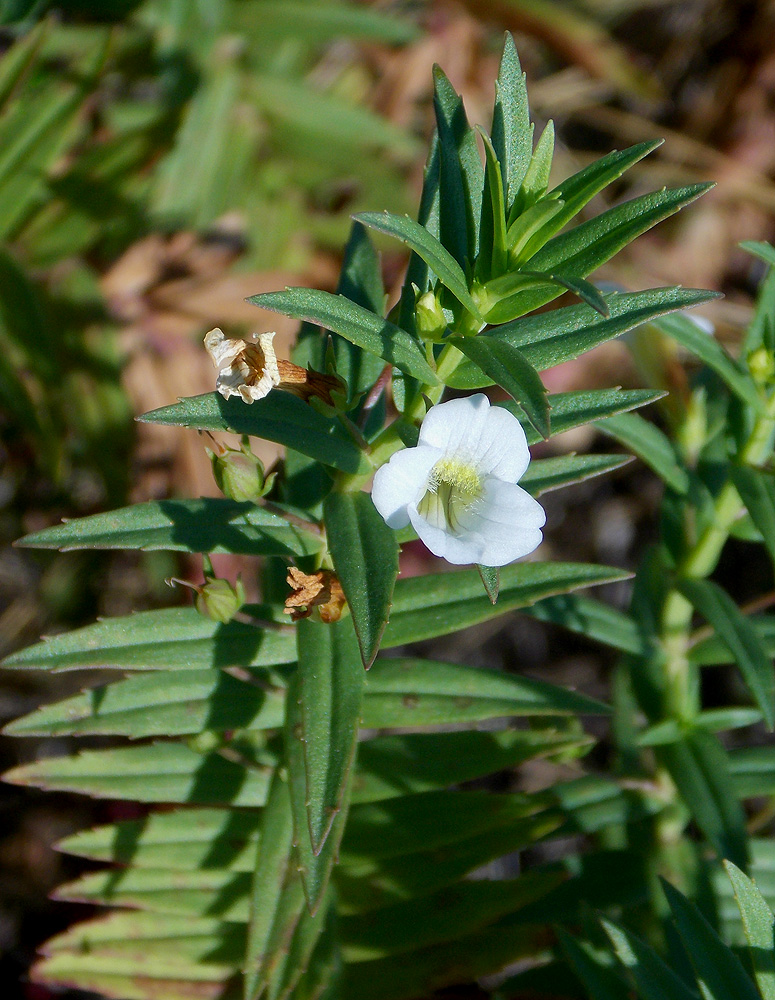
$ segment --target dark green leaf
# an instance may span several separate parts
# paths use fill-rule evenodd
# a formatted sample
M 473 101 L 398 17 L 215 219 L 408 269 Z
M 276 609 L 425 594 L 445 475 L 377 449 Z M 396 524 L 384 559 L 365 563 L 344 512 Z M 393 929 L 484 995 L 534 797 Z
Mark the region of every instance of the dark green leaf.
M 770 474 L 766 471 L 750 467 L 733 464 L 729 468 L 732 480 L 755 525 L 763 539 L 771 558 L 775 561 L 775 484 Z
M 344 618 L 335 624 L 327 625 L 307 619 L 297 623 L 298 662 L 298 692 L 301 703 L 301 733 L 307 789 L 305 802 L 309 835 L 313 853 L 319 856 L 335 818 L 343 807 L 345 790 L 354 759 L 363 688 L 363 674 L 359 649 L 351 619 Z
M 389 616 L 398 568 L 398 545 L 395 534 L 387 525 L 366 493 L 341 493 L 333 492 L 324 500 L 324 514 L 329 548 L 338 577 L 350 608 L 364 666 L 368 670 L 374 660 Z
M 506 199 L 509 205 L 514 201 L 520 189 L 532 155 L 533 127 L 530 122 L 525 76 L 522 71 L 512 35 L 507 32 L 496 86 L 496 94 L 492 127 L 492 144 L 502 168 Z
M 775 1000 L 775 916 L 755 883 L 729 861 L 724 861 L 724 866 L 734 890 L 735 896 L 741 915 L 748 946 L 749 959 L 753 968 L 755 978 L 762 1000 Z
M 745 815 L 735 794 L 727 756 L 717 737 L 705 729 L 687 730 L 677 742 L 656 747 L 657 756 L 669 772 L 697 824 L 721 857 L 727 857 L 746 867 L 748 854 Z
M 416 340 L 382 316 L 342 296 L 315 289 L 301 288 L 288 288 L 284 291 L 264 293 L 253 296 L 247 300 L 262 308 L 298 319 L 317 324 L 342 336 L 357 346 L 375 355 L 428 384 L 437 384 L 436 376 L 428 364 Z M 431 238 L 418 223 L 411 223 Z M 360 215 L 358 219 L 368 225 L 367 219 Z M 306 454 L 310 453 L 294 444 L 297 449 Z M 267 399 L 279 394 L 270 393 Z
M 587 944 L 574 939 L 560 928 L 558 928 L 558 935 L 563 952 L 576 975 L 589 993 L 591 1000 L 626 1000 L 630 995 L 626 985 L 613 970 L 608 956 L 600 953 Z
M 453 337 L 448 341 L 469 358 L 495 382 L 503 388 L 521 405 L 534 427 L 545 438 L 550 435 L 549 418 L 549 406 L 546 389 L 537 373 L 521 352 L 507 342 L 490 337 Z
M 569 455 L 552 458 L 533 460 L 520 481 L 520 485 L 534 496 L 613 471 L 630 462 L 631 457 L 618 455 L 594 454 L 581 456 Z
M 407 216 L 402 217 L 386 212 L 380 213 L 361 213 L 354 217 L 363 224 L 400 240 L 422 258 L 442 283 L 474 317 L 481 319 L 478 308 L 471 297 L 465 275 L 460 265 L 438 240 L 430 234 L 428 230 Z
M 289 447 L 322 463 L 354 474 L 364 468 L 364 458 L 358 446 L 338 422 L 321 414 L 299 398 L 289 393 L 275 390 L 262 399 L 249 405 L 234 397 L 227 400 L 215 392 L 184 399 L 177 403 L 147 413 L 138 418 L 143 422 L 190 427 L 205 430 L 228 431 L 263 438 Z
M 704 1000 L 760 1000 L 758 993 L 735 955 L 721 940 L 697 908 L 671 885 L 663 881 L 662 885 L 680 936 L 695 970 Z
M 653 424 L 636 414 L 624 413 L 594 422 L 597 429 L 618 441 L 637 455 L 675 491 L 682 494 L 687 492 L 689 485 L 688 475 L 684 467 L 680 464 L 673 446 L 668 437 Z
M 485 590 L 493 606 L 497 603 L 500 586 L 500 574 L 499 567 L 493 567 L 478 565 L 477 566 Z
M 279 513 L 273 513 L 265 507 L 249 502 L 242 503 L 220 498 L 201 498 L 196 500 L 172 500 L 152 501 L 68 521 L 25 537 L 18 543 L 29 547 L 69 549 L 92 548 L 114 549 L 122 548 L 150 550 L 159 549 L 206 553 L 223 552 L 257 555 L 310 555 L 320 551 L 324 543 L 312 524 L 305 528 L 297 515 L 288 521 Z
M 602 925 L 611 942 L 620 961 L 629 971 L 643 1000 L 697 1000 L 697 994 L 665 964 L 652 948 L 631 932 L 609 920 L 602 919 Z
M 533 617 L 560 625 L 575 633 L 580 634 L 624 652 L 642 655 L 643 647 L 637 624 L 630 616 L 609 605 L 588 597 L 572 594 L 566 594 L 539 601 L 523 612 Z
M 724 590 L 712 581 L 693 579 L 684 579 L 679 582 L 679 589 L 698 611 L 714 628 L 722 640 L 726 643 L 770 729 L 775 728 L 775 674 L 771 658 L 755 629 Z

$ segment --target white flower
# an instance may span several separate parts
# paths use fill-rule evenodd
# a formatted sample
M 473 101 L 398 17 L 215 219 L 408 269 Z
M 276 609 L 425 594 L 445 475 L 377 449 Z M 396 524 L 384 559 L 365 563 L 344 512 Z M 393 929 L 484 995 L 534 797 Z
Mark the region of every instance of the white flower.
M 375 506 L 390 527 L 397 529 L 411 524 L 428 549 L 451 563 L 502 566 L 530 553 L 541 543 L 545 514 L 542 506 L 516 483 L 529 465 L 530 456 L 524 432 L 517 418 L 501 407 L 491 407 L 486 395 L 480 393 L 433 406 L 422 423 L 418 445 L 396 453 L 375 474 L 372 496 Z
M 217 328 L 208 333 L 204 340 L 205 346 L 219 372 L 216 384 L 217 391 L 226 398 L 237 394 L 247 403 L 264 398 L 281 380 L 276 356 L 272 343 L 275 333 L 253 334 L 253 344 L 242 340 L 227 339 L 221 330 Z

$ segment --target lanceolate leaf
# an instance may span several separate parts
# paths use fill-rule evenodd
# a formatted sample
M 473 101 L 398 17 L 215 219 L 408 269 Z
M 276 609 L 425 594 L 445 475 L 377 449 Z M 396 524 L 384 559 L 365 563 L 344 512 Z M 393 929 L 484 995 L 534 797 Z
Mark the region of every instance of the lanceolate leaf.
M 278 951 L 284 942 L 279 932 L 287 930 L 278 926 L 278 917 L 281 910 L 281 901 L 291 866 L 293 823 L 288 785 L 278 768 L 274 773 L 270 784 L 266 807 L 262 812 L 260 842 L 257 864 L 254 871 L 245 961 L 244 1000 L 251 1000 L 262 993 Z M 298 909 L 294 917 L 298 919 Z
M 29 535 L 19 543 L 29 547 L 69 549 L 94 548 L 162 549 L 204 553 L 225 552 L 255 555 L 288 555 L 303 556 L 313 554 L 322 548 L 324 541 L 313 525 L 303 526 L 304 522 L 293 514 L 290 520 L 255 503 L 241 503 L 221 498 L 201 498 L 197 500 L 175 500 L 153 501 L 70 521 Z
M 462 268 L 468 259 L 473 260 L 478 246 L 478 227 L 480 218 L 484 175 L 475 135 L 468 122 L 462 100 L 452 86 L 441 68 L 437 66 L 434 70 L 434 110 L 436 118 L 439 155 L 439 239 Z M 424 255 L 420 254 L 432 268 L 436 270 Z M 439 279 L 446 285 L 444 278 L 437 272 Z
M 610 605 L 594 599 L 576 594 L 565 594 L 541 600 L 525 611 L 530 616 L 560 625 L 569 630 L 624 652 L 642 655 L 643 647 L 637 624 L 633 618 Z
M 193 608 L 171 608 L 105 620 L 44 641 L 9 657 L 4 663 L 5 668 L 27 668 L 64 670 L 93 667 L 140 670 L 194 670 L 213 667 L 254 666 L 269 666 L 294 662 L 296 658 L 295 632 L 279 609 L 263 606 L 247 606 L 242 610 L 254 618 L 253 625 L 237 621 L 219 623 L 203 616 Z
M 630 995 L 626 985 L 611 967 L 610 959 L 599 952 L 595 953 L 591 947 L 573 938 L 559 928 L 559 937 L 562 949 L 575 973 L 593 1000 L 626 1000 Z
M 718 852 L 720 857 L 727 857 L 746 867 L 748 853 L 744 814 L 735 794 L 727 757 L 717 737 L 706 730 L 695 729 L 685 732 L 677 742 L 654 748 L 658 758 L 665 765 L 699 827 Z
M 287 446 L 322 463 L 350 473 L 358 472 L 363 466 L 364 460 L 360 449 L 339 423 L 319 413 L 299 398 L 283 391 L 275 390 L 262 399 L 249 405 L 234 397 L 227 400 L 215 392 L 184 399 L 177 403 L 147 413 L 138 419 L 145 422 L 181 426 L 206 430 L 227 431 L 259 437 Z
M 714 371 L 741 400 L 758 412 L 762 410 L 763 402 L 751 377 L 725 350 L 718 340 L 701 328 L 688 316 L 678 314 L 661 318 L 656 324 L 662 331 L 688 350 Z
M 504 201 L 504 187 L 500 165 L 489 137 L 482 130 L 481 137 L 484 145 L 486 162 L 480 233 L 480 247 L 476 265 L 476 273 L 485 281 L 492 275 L 502 274 L 506 266 L 506 209 Z
M 723 589 L 709 580 L 684 579 L 678 584 L 684 595 L 715 629 L 717 633 L 729 648 L 770 729 L 775 728 L 775 672 L 771 658 L 753 626 Z
M 754 975 L 762 1000 L 775 1000 L 775 915 L 754 882 L 729 861 L 724 861 L 724 867 L 732 885 L 737 903 L 740 910 L 748 946 L 749 959 L 754 971 Z
M 624 413 L 595 422 L 595 426 L 604 433 L 614 438 L 631 450 L 656 472 L 674 491 L 684 494 L 688 489 L 689 483 L 687 471 L 680 465 L 673 447 L 668 437 L 654 425 L 638 415 L 631 413 Z
M 579 456 L 570 455 L 544 459 L 536 459 L 532 461 L 526 473 L 520 480 L 520 485 L 534 496 L 539 496 L 544 493 L 570 484 L 579 482 L 620 468 L 632 460 L 629 456 L 597 454 Z
M 532 155 L 533 127 L 530 122 L 525 76 L 521 68 L 513 38 L 510 33 L 506 33 L 503 53 L 496 85 L 496 95 L 492 127 L 492 143 L 502 169 L 506 200 L 510 207 L 520 189 Z
M 579 356 L 594 347 L 654 318 L 679 309 L 688 308 L 715 297 L 715 293 L 700 290 L 673 288 L 662 288 L 639 293 L 623 294 L 616 293 L 605 296 L 611 318 L 604 318 L 586 304 L 570 306 L 517 319 L 490 332 L 481 335 L 507 341 L 520 350 L 535 368 L 542 370 Z M 490 384 L 490 380 L 475 366 L 464 362 L 447 380 L 447 384 L 455 388 L 466 389 L 477 388 Z
M 653 949 L 629 931 L 609 920 L 603 919 L 602 924 L 622 965 L 629 971 L 643 1000 L 697 1000 L 697 994 L 665 964 Z
M 500 586 L 500 574 L 499 567 L 493 567 L 478 565 L 477 566 L 485 590 L 493 605 L 497 603 Z
M 247 300 L 265 309 L 317 324 L 342 336 L 364 350 L 376 355 L 407 373 L 429 384 L 437 384 L 436 376 L 428 364 L 416 340 L 388 320 L 366 308 L 342 296 L 319 290 L 304 288 L 288 288 L 284 291 L 271 292 L 252 296 Z M 432 239 L 423 227 L 413 223 L 419 229 Z M 367 218 L 359 217 L 360 221 L 368 225 Z M 294 445 L 299 452 L 310 453 Z M 267 400 L 278 393 L 269 393 Z
M 337 574 L 350 608 L 364 666 L 368 670 L 375 658 L 389 615 L 398 567 L 398 546 L 395 534 L 386 524 L 375 508 L 370 496 L 365 493 L 342 493 L 334 492 L 324 500 L 324 514 L 329 548 Z
M 407 245 L 425 261 L 441 282 L 473 316 L 481 319 L 478 308 L 471 297 L 465 275 L 456 259 L 421 225 L 408 217 L 402 217 L 384 213 L 361 213 L 354 218 L 365 225 L 394 237 Z
M 775 484 L 769 472 L 747 466 L 741 466 L 733 463 L 730 467 L 730 475 L 737 490 L 763 540 L 772 559 L 775 560 Z
M 302 740 L 307 793 L 306 798 L 307 823 L 312 850 L 316 856 L 320 853 L 336 816 L 343 809 L 345 789 L 354 758 L 363 687 L 363 674 L 360 654 L 351 619 L 346 617 L 334 625 L 327 625 L 306 619 L 298 622 L 298 689 L 301 705 Z
M 758 993 L 738 959 L 717 935 L 697 908 L 671 885 L 663 881 L 662 885 L 673 915 L 679 933 L 695 971 L 704 1000 L 760 1000 Z
M 604 317 L 608 318 L 610 314 L 608 306 L 604 297 L 592 283 L 582 278 L 578 278 L 571 275 L 564 275 L 556 271 L 552 272 L 520 271 L 525 277 L 530 277 L 556 284 L 574 294 Z
M 506 341 L 490 337 L 454 337 L 449 341 L 471 360 L 495 382 L 507 391 L 522 407 L 536 430 L 545 438 L 549 436 L 549 406 L 546 390 L 538 374 L 521 352 Z

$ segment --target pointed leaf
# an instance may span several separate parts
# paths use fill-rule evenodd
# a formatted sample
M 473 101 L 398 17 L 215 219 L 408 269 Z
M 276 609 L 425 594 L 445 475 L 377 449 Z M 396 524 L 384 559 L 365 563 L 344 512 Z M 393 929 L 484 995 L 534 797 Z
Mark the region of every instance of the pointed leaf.
M 539 496 L 546 492 L 589 479 L 615 470 L 627 464 L 632 460 L 629 456 L 598 454 L 580 456 L 570 455 L 553 458 L 533 460 L 520 481 L 520 485 L 534 496 Z
M 477 567 L 485 590 L 493 606 L 497 603 L 500 586 L 500 574 L 499 567 L 490 567 L 479 565 Z
M 530 122 L 525 75 L 522 71 L 512 35 L 507 31 L 496 86 L 496 94 L 492 127 L 492 143 L 502 170 L 507 203 L 511 205 L 520 189 L 532 156 L 533 127 Z
M 335 817 L 343 807 L 345 788 L 354 759 L 363 687 L 363 676 L 360 653 L 352 622 L 348 617 L 334 624 L 326 625 L 306 619 L 297 624 L 298 662 L 298 681 L 301 710 L 302 738 L 307 791 L 306 804 L 308 829 L 313 853 L 319 854 L 331 829 Z
M 329 548 L 337 575 L 350 608 L 364 667 L 368 670 L 374 660 L 389 616 L 398 568 L 398 545 L 395 534 L 387 525 L 366 493 L 344 493 L 332 492 L 324 502 L 324 517 Z
M 305 529 L 297 515 L 291 520 L 252 502 L 241 503 L 222 498 L 201 498 L 197 500 L 174 500 L 152 501 L 68 521 L 25 537 L 18 543 L 28 547 L 69 549 L 91 548 L 165 550 L 209 553 L 225 552 L 255 555 L 311 555 L 323 548 L 323 539 L 313 530 L 314 524 Z
M 775 673 L 771 657 L 748 618 L 744 616 L 737 606 L 721 587 L 709 580 L 684 579 L 679 582 L 679 589 L 695 608 L 714 628 L 722 640 L 727 645 L 770 729 L 775 728 Z
M 696 729 L 684 732 L 679 741 L 656 747 L 657 757 L 667 769 L 697 824 L 721 857 L 733 858 L 742 865 L 747 866 L 748 847 L 744 813 L 735 794 L 727 756 L 717 737 L 706 730 Z
M 533 617 L 560 625 L 575 633 L 580 634 L 618 650 L 639 655 L 643 654 L 643 645 L 636 622 L 627 614 L 597 600 L 575 594 L 567 594 L 548 598 L 538 602 L 523 612 Z
M 556 271 L 552 273 L 522 270 L 518 272 L 526 277 L 530 277 L 556 284 L 574 294 L 605 318 L 610 316 L 608 304 L 597 288 L 589 281 L 569 275 L 563 275 Z
M 594 422 L 594 426 L 605 434 L 614 438 L 632 451 L 640 458 L 675 491 L 682 494 L 686 493 L 689 485 L 688 474 L 679 462 L 672 444 L 665 434 L 653 424 L 636 414 L 625 413 Z
M 653 949 L 628 930 L 606 919 L 602 919 L 601 923 L 613 946 L 620 961 L 629 971 L 643 1000 L 697 1000 L 697 993 L 686 985 L 662 960 Z
M 473 316 L 481 320 L 479 310 L 471 296 L 465 275 L 460 265 L 444 246 L 429 233 L 427 229 L 407 216 L 402 217 L 386 212 L 380 213 L 361 213 L 354 217 L 366 226 L 387 234 L 401 241 L 421 257 L 436 275 L 441 282 Z
M 319 325 L 344 337 L 360 348 L 377 356 L 430 385 L 437 384 L 436 376 L 428 364 L 416 340 L 382 316 L 342 296 L 319 290 L 298 287 L 250 296 L 248 301 L 264 309 Z M 411 223 L 428 236 L 428 240 L 434 240 L 418 223 Z M 368 225 L 366 218 L 359 215 L 358 220 Z M 310 454 L 302 448 L 293 445 L 298 450 Z M 278 394 L 270 393 L 267 399 Z
M 485 152 L 485 175 L 481 214 L 479 252 L 476 262 L 476 274 L 484 281 L 495 275 L 500 275 L 506 268 L 506 210 L 504 200 L 504 187 L 500 165 L 490 139 L 484 131 L 480 130 Z
M 669 904 L 679 933 L 696 973 L 703 1000 L 760 1000 L 758 993 L 736 956 L 721 940 L 697 908 L 670 884 L 663 881 L 662 886 Z
M 627 1000 L 630 994 L 628 989 L 611 966 L 610 959 L 593 950 L 590 945 L 578 941 L 558 927 L 558 935 L 562 949 L 570 965 L 592 1000 Z
M 725 860 L 723 864 L 732 885 L 737 903 L 739 907 L 748 944 L 749 958 L 762 1000 L 775 1000 L 775 916 L 755 883 L 731 862 Z
M 732 480 L 756 527 L 763 539 L 771 558 L 775 561 L 775 484 L 771 476 L 767 471 L 746 466 L 737 465 L 733 463 L 729 469 Z
M 537 372 L 520 351 L 507 342 L 493 337 L 453 337 L 447 341 L 469 358 L 484 372 L 511 395 L 522 407 L 536 430 L 545 438 L 550 435 L 549 416 L 549 407 L 546 390 Z
M 363 463 L 363 457 L 357 445 L 338 422 L 322 415 L 299 398 L 289 393 L 277 390 L 250 405 L 234 397 L 227 399 L 215 392 L 184 399 L 177 403 L 147 413 L 138 418 L 143 422 L 190 427 L 206 430 L 227 431 L 259 437 L 287 446 L 324 464 L 352 473 L 359 472 Z

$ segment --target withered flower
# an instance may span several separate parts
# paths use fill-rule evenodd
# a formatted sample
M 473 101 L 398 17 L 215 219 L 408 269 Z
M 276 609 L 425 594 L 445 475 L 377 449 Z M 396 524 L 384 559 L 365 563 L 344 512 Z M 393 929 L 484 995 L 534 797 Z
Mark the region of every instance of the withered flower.
M 338 579 L 331 571 L 321 570 L 313 574 L 305 574 L 296 567 L 290 566 L 288 572 L 287 581 L 293 592 L 286 598 L 284 612 L 290 615 L 293 621 L 311 616 L 315 607 L 322 622 L 331 623 L 339 620 L 345 603 L 345 597 Z
M 332 391 L 344 389 L 338 377 L 306 369 L 284 359 L 277 359 L 272 343 L 275 332 L 253 334 L 253 342 L 228 339 L 218 327 L 207 334 L 204 340 L 205 346 L 219 372 L 216 384 L 217 391 L 226 398 L 238 394 L 247 404 L 263 398 L 274 388 L 279 388 L 297 395 L 306 401 L 313 395 L 330 406 L 334 406 Z

